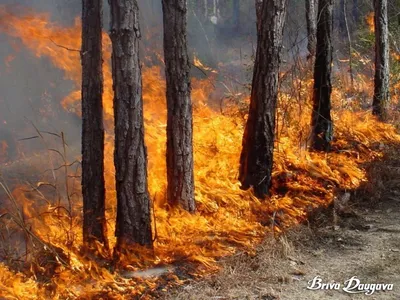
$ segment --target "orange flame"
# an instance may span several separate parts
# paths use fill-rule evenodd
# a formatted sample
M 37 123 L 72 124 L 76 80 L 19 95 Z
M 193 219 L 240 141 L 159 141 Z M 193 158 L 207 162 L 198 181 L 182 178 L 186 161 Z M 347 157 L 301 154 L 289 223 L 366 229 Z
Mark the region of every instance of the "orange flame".
M 282 227 L 292 225 L 305 219 L 308 208 L 326 204 L 333 200 L 333 186 L 350 189 L 358 187 L 366 176 L 358 163 L 368 161 L 381 154 L 377 152 L 359 153 L 358 157 L 351 154 L 352 143 L 358 143 L 367 147 L 376 142 L 400 140 L 393 127 L 378 122 L 368 114 L 339 110 L 334 113 L 337 139 L 335 146 L 346 151 L 325 154 L 306 152 L 307 137 L 300 134 L 308 131 L 310 111 L 309 101 L 295 104 L 287 94 L 282 93 L 279 100 L 278 119 L 279 136 L 275 153 L 274 184 L 275 193 L 267 202 L 261 202 L 252 196 L 252 192 L 240 190 L 237 175 L 244 121 L 237 108 L 224 114 L 211 108 L 208 104 L 213 82 L 193 79 L 194 133 L 196 198 L 199 211 L 193 215 L 178 209 L 171 211 L 165 210 L 165 167 L 166 123 L 165 83 L 162 67 L 144 67 L 143 72 L 143 81 L 146 140 L 149 160 L 149 188 L 155 204 L 154 213 L 157 236 L 153 261 L 141 261 L 131 257 L 126 259 L 126 263 L 131 269 L 135 263 L 143 266 L 161 264 L 172 264 L 180 259 L 200 263 L 205 273 L 216 269 L 216 258 L 232 254 L 239 248 L 251 250 L 261 241 L 268 229 L 261 225 L 259 221 L 268 219 L 270 215 L 279 216 Z M 41 200 L 18 189 L 13 195 L 20 203 L 24 203 L 24 211 L 35 233 L 43 240 L 69 253 L 72 270 L 60 266 L 52 280 L 58 297 L 91 297 L 101 292 L 107 297 L 138 294 L 146 288 L 156 287 L 154 280 L 127 279 L 113 274 L 93 261 L 88 261 L 79 254 L 82 238 L 80 230 L 80 217 L 70 219 L 67 213 L 43 214 L 42 211 L 55 211 L 58 204 L 52 203 L 36 207 Z M 72 28 L 64 28 L 50 22 L 47 14 L 29 15 L 18 17 L 9 13 L 4 6 L 0 6 L 0 30 L 19 40 L 38 57 L 47 56 L 55 67 L 64 70 L 65 78 L 74 81 L 77 89 L 62 101 L 66 109 L 79 112 L 81 69 L 78 50 L 80 46 L 80 25 L 77 20 Z M 104 104 L 106 127 L 105 165 L 110 241 L 116 243 L 113 235 L 116 203 L 114 185 L 112 83 L 110 61 L 110 40 L 104 33 Z M 0 295 L 28 299 L 46 298 L 47 291 L 43 286 L 21 274 L 16 274 L 0 263 Z M 312 81 L 304 83 L 295 82 L 303 98 L 308 99 Z M 78 216 L 81 206 L 79 196 L 71 200 Z M 340 90 L 334 90 L 335 103 L 340 103 L 344 96 Z M 286 192 L 277 191 L 280 185 L 285 185 Z M 204 67 L 198 59 L 195 64 Z M 276 220 L 270 220 L 273 228 Z M 65 232 L 74 233 L 72 237 Z
M 375 32 L 375 25 L 374 16 L 375 16 L 374 12 L 370 12 L 366 17 L 366 22 L 369 27 L 370 32 L 373 33 Z

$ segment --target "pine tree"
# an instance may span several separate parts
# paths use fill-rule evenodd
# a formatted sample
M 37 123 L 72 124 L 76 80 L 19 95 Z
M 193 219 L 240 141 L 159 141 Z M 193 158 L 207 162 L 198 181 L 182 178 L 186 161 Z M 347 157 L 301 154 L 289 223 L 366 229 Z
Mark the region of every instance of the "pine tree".
M 90 248 L 95 240 L 99 241 L 108 248 L 106 236 L 105 201 L 104 164 L 104 138 L 102 98 L 103 88 L 102 61 L 102 0 L 82 0 L 82 47 L 81 51 L 82 73 L 82 183 L 83 205 L 83 235 L 84 243 Z
M 332 25 L 333 21 L 332 17 L 333 5 L 333 0 L 319 0 L 318 10 L 317 37 L 316 57 L 314 69 L 314 86 L 313 101 L 312 124 L 312 148 L 316 150 L 327 151 L 330 149 L 330 144 L 333 134 L 333 128 L 331 116 L 331 95 L 332 87 L 331 83 L 332 55 Z
M 179 205 L 188 211 L 192 212 L 195 210 L 194 187 L 193 160 L 193 148 L 192 144 L 193 136 L 192 111 L 190 69 L 189 60 L 187 50 L 187 37 L 186 33 L 187 21 L 187 0 L 162 0 L 164 27 L 164 49 L 167 95 L 167 108 L 168 112 L 167 125 L 167 179 L 168 183 L 167 192 L 167 196 L 168 202 L 172 205 Z
M 243 138 L 243 146 L 240 159 L 239 179 L 244 190 L 253 187 L 255 195 L 260 198 L 264 198 L 268 193 L 271 182 L 271 178 L 273 163 L 273 157 L 275 130 L 275 117 L 278 94 L 278 79 L 281 52 L 286 11 L 286 0 L 264 0 L 261 7 L 258 29 L 258 38 L 256 56 L 253 74 L 252 89 L 251 93 L 249 114 Z
M 388 29 L 387 0 L 374 0 L 375 18 L 374 16 L 375 30 L 375 76 L 374 80 L 375 86 L 373 100 L 373 114 L 377 116 L 382 121 L 386 121 L 389 101 L 389 54 Z
M 147 153 L 144 138 L 143 104 L 142 93 L 142 79 L 139 58 L 139 41 L 140 37 L 138 4 L 136 0 L 110 0 L 111 10 L 111 30 L 110 34 L 112 43 L 112 68 L 114 97 L 115 145 L 114 160 L 116 172 L 117 210 L 116 230 L 117 242 L 116 250 L 123 250 L 126 245 L 138 244 L 151 247 L 152 242 L 151 217 L 147 178 Z

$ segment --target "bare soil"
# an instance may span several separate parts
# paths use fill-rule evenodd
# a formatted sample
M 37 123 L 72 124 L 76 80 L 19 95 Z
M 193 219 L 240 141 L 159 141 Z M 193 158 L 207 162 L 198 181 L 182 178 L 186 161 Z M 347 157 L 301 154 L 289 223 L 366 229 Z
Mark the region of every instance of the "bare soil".
M 315 212 L 310 218 L 309 223 L 300 225 L 277 237 L 269 237 L 259 246 L 255 255 L 241 253 L 223 260 L 221 272 L 200 281 L 193 281 L 166 295 L 164 299 L 263 299 L 267 300 L 278 299 L 300 300 L 307 299 L 400 299 L 400 150 L 394 150 L 383 159 L 367 166 L 369 182 L 356 191 L 343 191 L 331 207 Z M 343 291 L 344 282 L 355 276 L 363 283 L 378 283 L 393 284 L 393 291 L 376 291 L 371 296 L 364 293 L 352 294 Z M 307 290 L 308 282 L 316 276 L 320 276 L 324 283 L 340 283 L 340 290 Z

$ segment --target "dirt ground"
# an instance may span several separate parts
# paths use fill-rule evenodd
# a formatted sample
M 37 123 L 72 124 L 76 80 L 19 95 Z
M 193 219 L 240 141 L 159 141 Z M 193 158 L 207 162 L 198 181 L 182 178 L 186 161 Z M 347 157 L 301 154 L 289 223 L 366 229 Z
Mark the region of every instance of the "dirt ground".
M 258 248 L 255 256 L 244 253 L 225 259 L 221 263 L 223 267 L 220 273 L 200 281 L 194 281 L 168 294 L 164 299 L 263 299 L 267 300 L 280 299 L 298 300 L 309 299 L 400 299 L 400 150 L 379 161 L 368 166 L 369 182 L 357 191 L 345 192 L 338 198 L 336 205 L 315 213 L 307 224 L 299 225 L 278 238 L 270 237 Z M 351 294 L 342 290 L 346 281 L 355 276 L 363 283 L 376 283 L 393 284 L 393 290 L 376 291 L 371 296 L 364 293 Z M 340 283 L 339 290 L 307 290 L 308 282 L 316 276 L 320 276 L 322 283 Z

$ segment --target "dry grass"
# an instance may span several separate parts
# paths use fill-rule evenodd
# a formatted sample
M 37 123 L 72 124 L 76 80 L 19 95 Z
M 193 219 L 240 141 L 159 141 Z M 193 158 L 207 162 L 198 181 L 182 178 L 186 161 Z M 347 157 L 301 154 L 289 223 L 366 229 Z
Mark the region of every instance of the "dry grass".
M 359 188 L 358 198 L 362 198 L 366 202 L 370 202 L 375 203 L 380 202 L 384 199 L 399 201 L 400 193 L 400 170 L 399 151 L 397 145 L 390 147 L 381 145 L 386 148 L 384 157 L 380 160 L 369 164 L 366 168 L 368 176 L 368 181 Z
M 395 204 L 400 202 L 400 152 L 397 146 L 388 146 L 385 150 L 385 155 L 381 160 L 375 161 L 366 166 L 369 180 L 356 191 L 339 192 L 334 203 L 330 206 L 315 212 L 308 222 L 291 229 L 279 236 L 268 236 L 264 242 L 258 246 L 254 253 L 239 253 L 221 261 L 221 271 L 201 281 L 192 281 L 166 295 L 164 299 L 304 299 L 304 283 L 295 285 L 296 282 L 304 282 L 305 276 L 320 274 L 314 266 L 318 260 L 320 265 L 326 274 L 335 274 L 324 261 L 328 262 L 331 258 L 332 253 L 339 254 L 337 258 L 343 265 L 343 270 L 354 262 L 347 260 L 345 252 L 340 254 L 344 247 L 361 248 L 364 242 L 363 238 L 357 236 L 358 230 L 353 227 L 360 224 L 361 231 L 368 232 L 369 227 L 364 225 L 368 217 L 360 216 L 360 211 L 374 211 L 378 207 L 383 205 L 392 209 Z M 373 277 L 382 272 L 382 268 L 373 271 L 372 266 L 363 265 L 365 276 Z M 374 248 L 369 248 L 369 254 L 379 250 L 375 244 Z M 380 266 L 386 262 L 379 259 Z M 338 297 L 346 297 L 346 295 L 337 294 Z M 337 212 L 336 220 L 333 216 Z M 358 255 L 363 255 L 361 251 Z
M 254 253 L 241 252 L 231 257 L 226 258 L 221 261 L 221 271 L 199 282 L 193 281 L 166 296 L 165 299 L 271 299 L 279 299 L 279 293 L 281 292 L 270 287 L 270 284 L 290 283 L 297 274 L 301 274 L 302 270 L 295 267 L 302 263 L 296 262 L 296 251 L 291 238 L 285 235 L 281 235 L 277 237 L 268 236 L 264 242 L 258 246 Z

